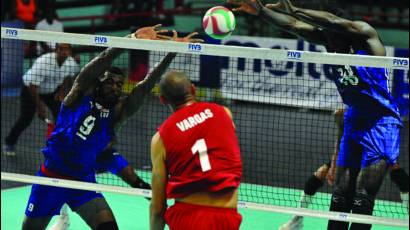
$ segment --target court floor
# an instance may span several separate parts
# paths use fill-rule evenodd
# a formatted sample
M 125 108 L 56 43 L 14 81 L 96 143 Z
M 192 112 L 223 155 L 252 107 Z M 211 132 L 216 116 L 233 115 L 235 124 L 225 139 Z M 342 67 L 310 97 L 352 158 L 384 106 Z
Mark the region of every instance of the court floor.
M 145 198 L 141 197 L 111 193 L 103 193 L 114 212 L 116 218 L 120 229 L 149 229 L 148 215 L 149 203 Z M 19 229 L 23 220 L 25 207 L 30 191 L 31 185 L 6 189 L 2 189 L 1 194 L 1 229 L 6 230 L 12 230 Z M 278 229 L 279 226 L 289 220 L 291 215 L 262 211 L 249 210 L 245 209 L 238 209 L 243 218 L 241 229 L 246 230 L 253 230 Z M 327 223 L 326 219 L 312 218 L 305 218 L 304 229 L 313 230 L 322 229 L 326 229 Z M 83 230 L 88 228 L 84 221 L 76 214 L 70 211 L 71 224 L 69 230 Z M 397 230 L 406 228 L 391 227 L 385 226 L 373 226 L 372 230 Z M 319 197 L 327 196 L 323 194 L 318 194 Z M 259 189 L 259 192 L 263 192 L 263 189 Z M 396 207 L 401 206 L 397 202 Z M 56 218 L 53 218 L 52 222 L 53 224 Z M 301 191 L 294 191 L 299 194 Z M 246 184 L 243 186 L 252 186 Z

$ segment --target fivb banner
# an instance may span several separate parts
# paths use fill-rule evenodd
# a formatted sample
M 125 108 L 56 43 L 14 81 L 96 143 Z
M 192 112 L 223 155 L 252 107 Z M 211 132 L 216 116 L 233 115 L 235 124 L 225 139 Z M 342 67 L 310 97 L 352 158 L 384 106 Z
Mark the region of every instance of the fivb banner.
M 23 69 L 24 59 L 24 44 L 22 40 L 6 39 L 2 37 L 1 42 L 1 82 L 2 96 L 14 96 L 19 94 L 19 91 L 22 84 Z M 12 28 L 23 28 L 25 24 L 20 21 L 16 20 L 17 21 L 6 22 L 2 22 L 1 26 Z M 10 29 L 6 31 L 10 37 L 14 37 L 18 35 L 18 30 Z

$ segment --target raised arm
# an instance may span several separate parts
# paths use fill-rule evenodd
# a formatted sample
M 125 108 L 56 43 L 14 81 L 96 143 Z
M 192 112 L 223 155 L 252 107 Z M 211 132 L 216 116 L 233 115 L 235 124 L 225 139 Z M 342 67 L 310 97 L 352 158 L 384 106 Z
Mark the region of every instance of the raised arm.
M 123 50 L 118 48 L 107 48 L 96 57 L 83 67 L 74 82 L 72 87 L 67 96 L 63 99 L 63 104 L 68 107 L 74 107 L 85 94 L 89 89 L 97 83 L 98 79 L 111 65 L 113 61 Z M 127 35 L 126 37 L 131 37 L 131 35 Z
M 303 21 L 288 13 L 283 9 L 284 5 L 280 3 L 274 4 L 270 4 L 269 8 L 262 5 L 262 3 L 258 0 L 228 0 L 228 2 L 237 6 L 239 6 L 232 11 L 240 11 L 255 15 L 260 17 L 277 28 L 303 38 L 304 39 L 310 42 L 321 44 L 325 44 L 326 40 L 321 33 L 318 33 L 318 28 L 310 24 Z
M 299 19 L 304 21 L 310 24 L 336 32 L 359 38 L 365 39 L 377 36 L 376 30 L 368 24 L 364 22 L 360 21 L 352 21 L 338 16 L 329 12 L 325 11 L 321 11 L 309 9 L 306 9 L 294 6 L 289 0 L 279 0 L 280 4 L 284 5 L 284 8 L 290 13 Z
M 119 104 L 117 109 L 116 128 L 129 117 L 136 113 L 141 106 L 144 98 L 153 88 L 160 78 L 164 73 L 167 69 L 176 55 L 176 53 L 168 53 L 154 68 L 148 75 L 145 79 L 135 86 L 128 97 Z M 175 30 L 172 40 L 179 42 L 202 42 L 202 39 L 197 39 L 191 38 L 196 35 L 198 33 L 192 33 L 187 36 L 183 38 L 179 38 Z
M 113 61 L 118 55 L 122 53 L 123 49 L 115 48 L 108 48 L 91 61 L 81 70 L 72 87 L 69 93 L 65 98 L 63 102 L 66 106 L 70 107 L 75 106 L 77 102 L 81 99 L 88 90 L 97 83 L 98 79 L 111 65 Z M 170 38 L 159 34 L 163 32 L 167 32 L 167 30 L 163 30 L 157 31 L 156 29 L 162 25 L 159 24 L 151 27 L 144 27 L 138 30 L 133 34 L 128 35 L 125 37 L 132 38 L 157 40 L 166 39 Z M 141 35 L 141 31 L 146 32 Z M 145 31 L 149 31 L 148 33 Z
M 337 129 L 337 135 L 336 139 L 334 152 L 332 155 L 331 161 L 331 165 L 328 171 L 327 178 L 328 183 L 333 186 L 336 170 L 336 164 L 339 153 L 339 150 L 344 128 L 344 120 L 343 122 L 344 116 L 344 109 L 338 109 L 333 113 Z

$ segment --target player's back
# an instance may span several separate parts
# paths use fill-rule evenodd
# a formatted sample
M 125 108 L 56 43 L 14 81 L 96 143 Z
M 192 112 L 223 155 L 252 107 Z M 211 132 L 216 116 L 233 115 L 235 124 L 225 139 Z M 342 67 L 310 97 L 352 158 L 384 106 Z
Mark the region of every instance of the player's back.
M 55 128 L 51 136 L 48 140 L 46 146 L 43 150 L 45 157 L 45 165 L 49 170 L 73 177 L 80 178 L 94 175 L 96 155 L 106 148 L 110 141 L 113 133 L 112 125 L 113 109 L 105 109 L 97 103 L 91 99 L 93 98 L 86 96 L 76 108 L 70 108 L 62 105 Z
M 178 110 L 165 121 L 159 129 L 160 135 L 165 147 L 166 153 L 166 165 L 170 176 L 167 186 L 167 198 L 180 198 L 196 192 L 205 191 L 215 192 L 228 188 L 236 188 L 239 186 L 242 173 L 242 165 L 239 146 L 233 123 L 226 111 L 224 107 L 211 103 L 194 103 Z

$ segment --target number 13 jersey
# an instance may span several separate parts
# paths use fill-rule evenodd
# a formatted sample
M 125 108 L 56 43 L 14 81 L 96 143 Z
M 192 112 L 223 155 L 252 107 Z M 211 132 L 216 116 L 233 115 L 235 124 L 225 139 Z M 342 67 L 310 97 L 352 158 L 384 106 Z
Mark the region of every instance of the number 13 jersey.
M 168 198 L 181 198 L 195 192 L 204 191 L 209 191 L 213 192 L 222 190 L 226 188 L 236 188 L 239 186 L 242 174 L 242 163 L 240 155 L 240 150 L 233 122 L 224 108 L 218 104 L 197 102 L 181 108 L 172 114 L 159 128 L 159 133 L 165 147 L 166 153 L 166 165 L 169 175 L 166 191 Z

